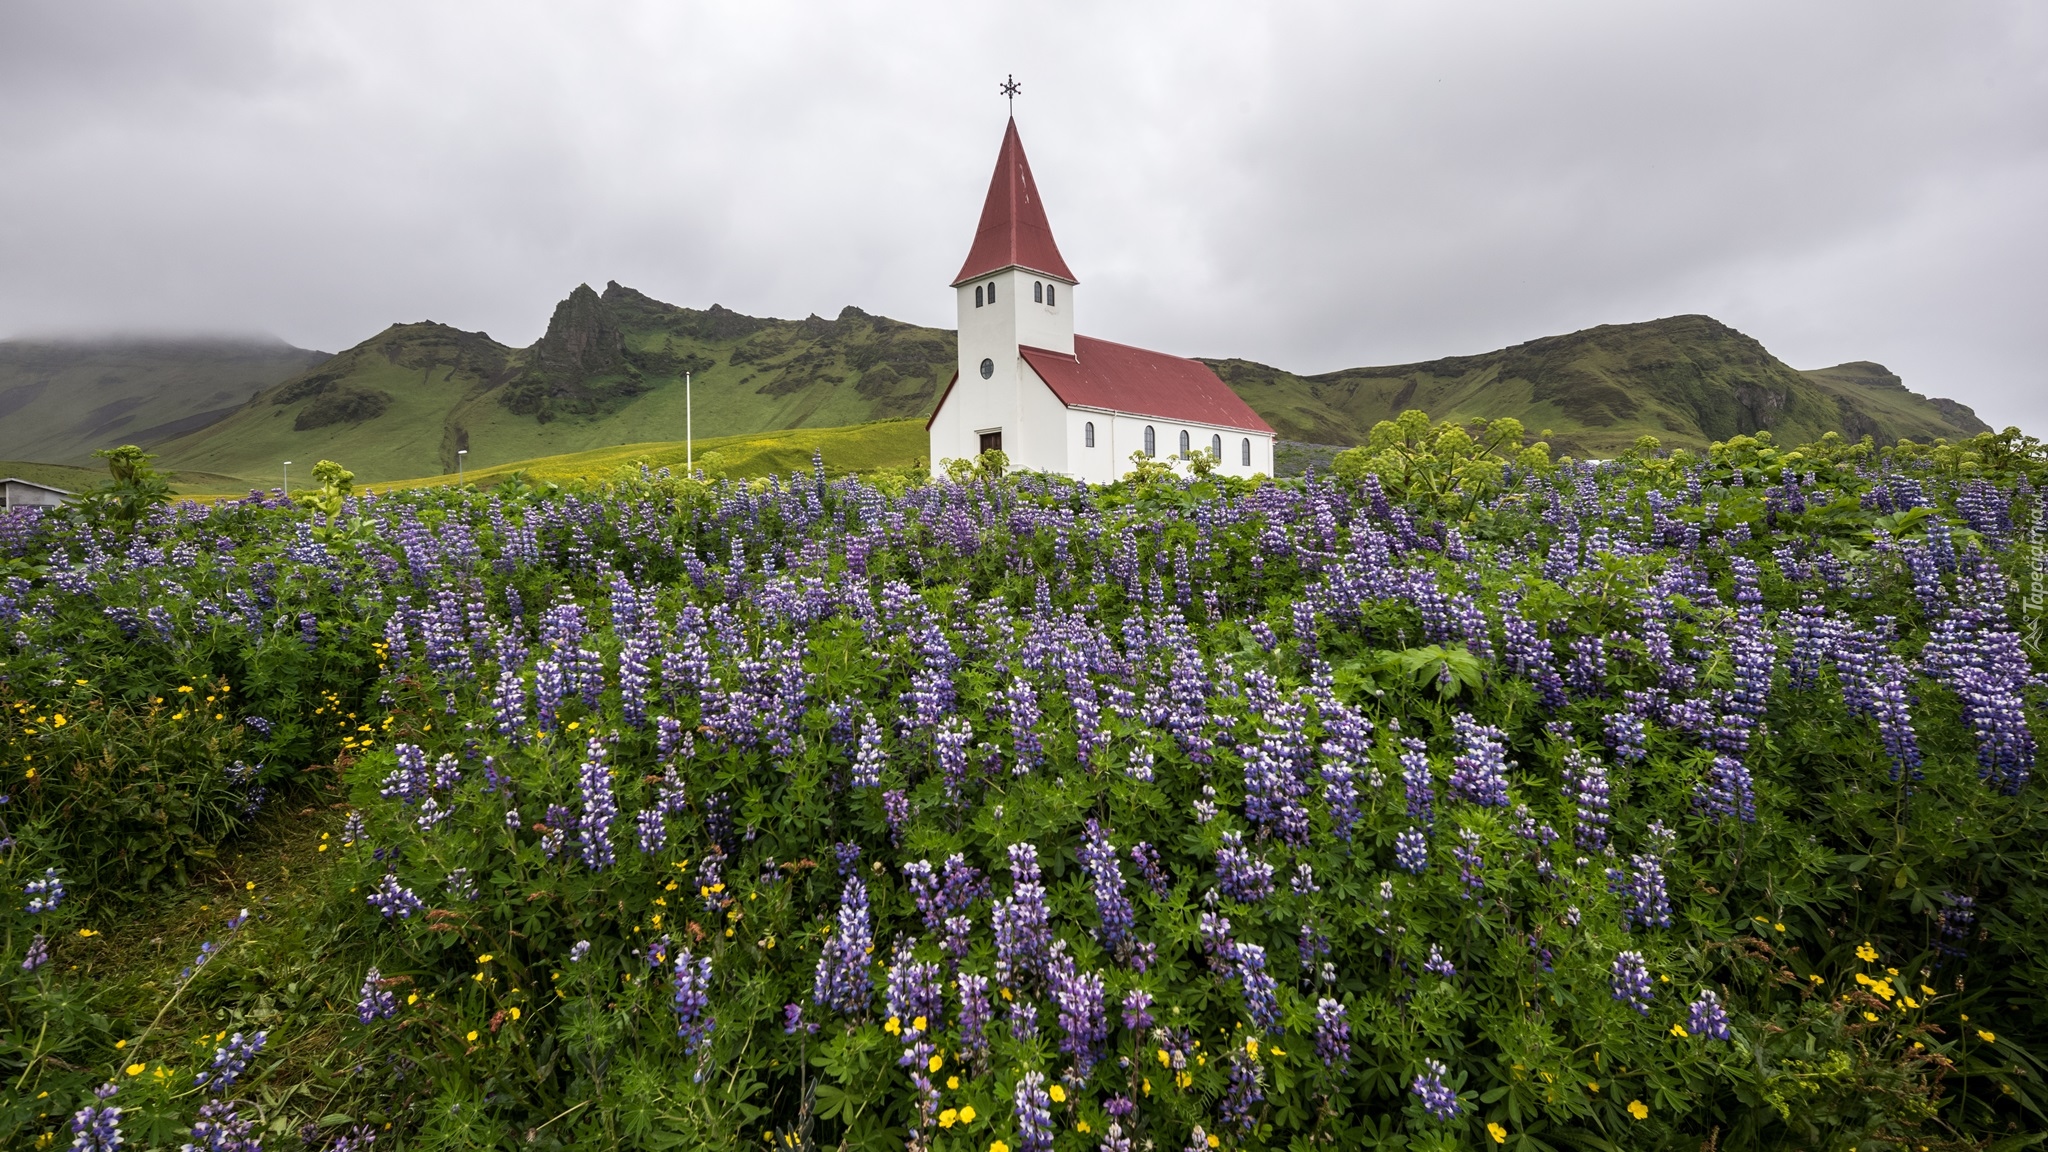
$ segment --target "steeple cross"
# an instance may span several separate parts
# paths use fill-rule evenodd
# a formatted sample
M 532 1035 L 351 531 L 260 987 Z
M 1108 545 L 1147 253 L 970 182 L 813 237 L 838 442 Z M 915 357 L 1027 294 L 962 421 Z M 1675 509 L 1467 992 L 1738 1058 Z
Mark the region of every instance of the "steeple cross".
M 1014 97 L 1021 93 L 1021 86 L 1014 79 L 1014 75 L 1012 74 L 1007 77 L 1006 81 L 999 86 L 999 92 L 1008 98 L 1011 114 L 1014 115 Z

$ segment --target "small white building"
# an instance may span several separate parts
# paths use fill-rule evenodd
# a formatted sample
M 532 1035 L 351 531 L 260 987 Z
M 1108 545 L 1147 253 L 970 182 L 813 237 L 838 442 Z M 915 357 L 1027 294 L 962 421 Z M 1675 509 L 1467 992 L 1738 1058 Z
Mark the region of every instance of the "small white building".
M 74 492 L 15 477 L 0 478 L 0 508 L 29 507 L 56 507 L 76 499 Z
M 931 466 L 1000 448 L 1014 467 L 1056 473 L 1100 484 L 1130 472 L 1133 452 L 1162 459 L 1207 452 L 1220 473 L 1241 476 L 1273 473 L 1275 432 L 1204 363 L 1075 334 L 1076 281 L 1057 249 L 1013 120 L 1009 121 L 972 248 L 955 281 L 960 363 L 928 423 Z

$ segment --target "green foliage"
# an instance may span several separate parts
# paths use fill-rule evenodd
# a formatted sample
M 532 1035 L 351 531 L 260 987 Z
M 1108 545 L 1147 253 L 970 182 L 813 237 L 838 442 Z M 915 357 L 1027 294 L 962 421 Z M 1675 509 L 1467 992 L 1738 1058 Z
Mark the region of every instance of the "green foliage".
M 107 460 L 110 480 L 106 486 L 85 494 L 87 503 L 115 520 L 132 524 L 150 509 L 169 502 L 170 488 L 167 478 L 150 465 L 154 457 L 133 444 L 95 451 L 93 456 Z
M 1522 422 L 1510 417 L 1472 424 L 1472 429 L 1450 421 L 1431 424 L 1425 412 L 1409 409 L 1396 419 L 1375 424 L 1367 444 L 1338 454 L 1332 462 L 1338 477 L 1355 484 L 1369 474 L 1376 475 L 1390 498 L 1461 518 L 1500 492 L 1510 463 L 1537 474 L 1549 468 L 1548 445 L 1540 441 L 1527 444 Z

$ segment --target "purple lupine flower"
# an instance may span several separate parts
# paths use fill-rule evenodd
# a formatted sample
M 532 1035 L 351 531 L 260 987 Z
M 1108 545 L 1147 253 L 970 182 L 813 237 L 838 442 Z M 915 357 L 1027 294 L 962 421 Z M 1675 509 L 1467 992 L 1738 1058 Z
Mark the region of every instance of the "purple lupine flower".
M 1454 979 L 1457 974 L 1454 964 L 1443 954 L 1439 945 L 1431 943 L 1429 955 L 1422 966 L 1425 971 L 1445 979 Z
M 1085 1080 L 1093 1069 L 1108 1038 L 1109 1018 L 1106 1009 L 1106 982 L 1101 972 L 1079 973 L 1071 958 L 1062 950 L 1053 959 L 1049 983 L 1058 1012 L 1058 1021 L 1064 1035 L 1059 1049 L 1074 1061 L 1078 1076 Z
M 1084 839 L 1078 853 L 1080 861 L 1091 877 L 1098 914 L 1102 924 L 1100 939 L 1105 947 L 1114 951 L 1122 945 L 1135 925 L 1135 913 L 1125 890 L 1118 855 L 1100 824 L 1092 818 L 1084 823 Z
M 1270 1032 L 1278 1030 L 1280 1022 L 1280 1010 L 1277 999 L 1277 983 L 1266 969 L 1266 953 L 1260 945 L 1237 942 L 1231 952 L 1235 976 L 1241 987 L 1249 1013 L 1259 1030 Z
M 997 951 L 996 976 L 1005 987 L 1044 977 L 1050 954 L 1052 938 L 1045 888 L 1041 884 L 1036 847 L 1027 841 L 1009 845 L 1008 853 L 1013 877 L 1012 895 L 994 905 L 992 922 Z
M 1029 1071 L 1017 1082 L 1013 1095 L 1014 1107 L 1018 1125 L 1018 1152 L 1053 1152 L 1054 1142 L 1049 1096 L 1044 1075 L 1036 1071 Z
M 217 1095 L 232 1086 L 262 1050 L 267 1040 L 267 1031 L 259 1031 L 247 1039 L 239 1032 L 232 1035 L 225 1046 L 217 1048 L 211 1067 L 195 1075 L 195 1082 Z
M 1732 1035 L 1727 1014 L 1716 992 L 1707 988 L 1688 1007 L 1688 1029 L 1691 1033 L 1713 1040 L 1729 1040 Z
M 1134 989 L 1125 995 L 1122 1001 L 1122 1019 L 1126 1029 L 1135 1033 L 1141 1033 L 1151 1028 L 1154 1022 L 1150 1011 L 1153 1001 L 1151 994 L 1141 989 Z
M 61 905 L 66 893 L 62 880 L 56 869 L 47 867 L 42 877 L 28 882 L 24 887 L 24 894 L 29 897 L 25 910 L 28 914 L 38 914 L 54 910 Z
M 973 738 L 972 727 L 962 718 L 954 714 L 941 720 L 934 733 L 933 742 L 935 764 L 945 785 L 948 802 L 958 804 L 968 775 L 968 748 Z
M 893 960 L 886 972 L 885 1003 L 888 1014 L 898 1019 L 903 1030 L 901 1039 L 905 1045 L 910 1045 L 943 1027 L 943 993 L 939 965 L 916 960 L 907 941 L 899 940 Z M 921 1027 L 914 1022 L 922 1018 L 927 1022 Z
M 1348 1064 L 1351 1056 L 1350 1031 L 1347 1006 L 1334 998 L 1322 997 L 1318 999 L 1315 1013 L 1316 1027 L 1315 1041 L 1317 1054 L 1327 1068 Z
M 359 991 L 359 1000 L 356 1008 L 360 1022 L 367 1025 L 377 1020 L 394 1016 L 397 1010 L 397 1001 L 395 994 L 383 988 L 381 972 L 375 966 L 368 970 Z
M 872 987 L 867 958 L 873 947 L 873 933 L 866 886 L 857 874 L 846 876 L 834 933 L 825 941 L 814 979 L 813 1000 L 825 1011 L 854 1014 L 866 1010 Z
M 643 810 L 635 814 L 635 819 L 638 847 L 641 853 L 650 855 L 662 853 L 667 848 L 667 832 L 665 820 L 659 808 Z
M 1010 1032 L 1012 1039 L 1020 1043 L 1027 1043 L 1036 1039 L 1038 1035 L 1037 1009 L 1035 1003 L 1027 997 L 1018 996 L 1010 1002 L 1008 1010 Z
M 807 1035 L 815 1035 L 818 1030 L 818 1024 L 804 1021 L 802 1004 L 791 1002 L 784 1006 L 784 1030 L 786 1035 L 796 1035 L 800 1033 Z
M 1130 853 L 1135 866 L 1156 894 L 1163 897 L 1170 893 L 1172 884 L 1160 861 L 1157 851 L 1149 842 L 1141 841 L 1132 846 Z
M 879 787 L 887 758 L 882 743 L 882 729 L 871 710 L 863 718 L 858 747 L 852 769 L 852 783 L 855 788 Z
M 657 641 L 653 635 L 638 630 L 621 633 L 624 639 L 620 654 L 621 714 L 626 723 L 635 728 L 643 728 L 646 722 L 648 698 L 652 680 L 652 663 L 657 657 Z
M 100 1103 L 87 1105 L 74 1114 L 71 1124 L 74 1135 L 73 1149 L 88 1152 L 114 1152 L 126 1141 L 119 1128 L 123 1108 L 104 1103 L 115 1095 L 118 1089 L 114 1083 L 106 1083 L 95 1089 L 93 1094 Z
M 1630 1005 L 1643 1015 L 1648 1015 L 1654 992 L 1645 959 L 1639 951 L 1625 950 L 1618 953 L 1612 967 L 1613 999 Z
M 32 973 L 48 963 L 50 958 L 46 938 L 43 934 L 37 933 L 30 942 L 25 957 L 20 966 L 23 973 Z
M 208 1100 L 202 1104 L 191 1130 L 192 1141 L 183 1145 L 183 1152 L 261 1152 L 260 1138 L 256 1136 L 251 1122 L 239 1116 L 237 1103 L 223 1100 Z
M 1573 691 L 1584 696 L 1597 696 L 1603 692 L 1608 663 L 1604 638 L 1599 636 L 1580 636 L 1572 639 L 1569 645 L 1571 655 L 1564 674 L 1565 683 Z
M 708 993 L 712 976 L 712 961 L 710 957 L 695 957 L 689 947 L 683 947 L 674 958 L 672 1008 L 677 1024 L 677 1035 L 683 1042 L 683 1051 L 686 1056 L 694 1055 L 702 1050 L 715 1026 L 715 1021 L 710 1014 Z
M 536 661 L 534 695 L 537 728 L 543 732 L 551 732 L 557 729 L 560 708 L 569 688 L 567 673 L 562 663 L 550 657 L 544 657 Z
M 579 791 L 584 813 L 577 822 L 577 834 L 583 860 L 589 870 L 600 871 L 615 863 L 615 853 L 610 838 L 610 824 L 618 815 L 610 771 L 605 762 L 607 750 L 604 740 L 593 736 L 588 743 L 586 756 L 579 773 Z
M 1460 878 L 1465 890 L 1461 895 L 1468 899 L 1473 898 L 1483 889 L 1485 861 L 1480 851 L 1480 838 L 1477 832 L 1469 829 L 1459 829 L 1458 844 L 1452 848 L 1452 853 L 1459 866 Z
M 387 799 L 396 799 L 408 805 L 417 805 L 431 795 L 433 785 L 424 750 L 415 745 L 401 742 L 394 746 L 398 766 L 386 777 L 379 794 Z
M 1606 767 L 1595 757 L 1574 744 L 1567 753 L 1563 782 L 1574 806 L 1574 828 L 1575 842 L 1581 850 L 1592 851 L 1607 847 L 1611 807 L 1611 792 Z
M 1226 832 L 1222 835 L 1223 845 L 1216 851 L 1217 871 L 1219 888 L 1229 898 L 1247 903 L 1255 903 L 1272 894 L 1274 869 L 1271 864 L 1257 857 L 1244 845 L 1242 833 Z
M 958 1019 L 958 1031 L 962 1051 L 983 1055 L 988 1049 L 986 1029 L 991 1019 L 991 1000 L 989 994 L 987 977 L 963 972 L 955 982 L 961 1004 Z
M 1729 817 L 1738 817 L 1743 823 L 1752 823 L 1756 820 L 1750 772 L 1741 761 L 1727 755 L 1716 755 L 1712 762 L 1705 779 L 1697 785 L 1693 802 L 1695 809 L 1704 813 L 1716 824 Z
M 573 944 L 568 957 L 569 963 L 578 963 L 586 959 L 590 950 L 590 942 L 586 940 L 578 940 Z
M 1132 749 L 1125 767 L 1125 776 L 1143 783 L 1152 783 L 1155 778 L 1155 757 L 1151 748 L 1142 745 Z
M 387 871 L 366 901 L 388 920 L 394 916 L 403 919 L 424 909 L 423 902 L 410 890 L 400 885 L 395 874 Z
M 1004 705 L 1009 717 L 1014 752 L 1013 773 L 1020 776 L 1027 774 L 1043 762 L 1043 745 L 1036 729 L 1041 715 L 1036 692 L 1028 680 L 1017 676 L 1004 694 Z
M 910 818 L 910 805 L 905 791 L 901 789 L 887 790 L 883 795 L 884 816 L 891 833 L 892 842 L 899 839 L 903 827 Z
M 527 698 L 522 676 L 518 668 L 504 668 L 500 673 L 492 700 L 492 706 L 498 732 L 516 743 L 521 729 L 526 721 Z
M 1607 744 L 1613 751 L 1617 759 L 1624 762 L 1641 762 L 1646 758 L 1647 729 L 1642 717 L 1626 712 L 1618 712 L 1607 715 L 1604 722 L 1604 732 Z
M 1434 793 L 1431 769 L 1426 754 L 1426 747 L 1421 740 L 1405 736 L 1401 741 L 1403 750 L 1399 758 L 1403 771 L 1403 781 L 1408 816 L 1413 820 L 1420 820 L 1425 827 L 1433 822 Z
M 1453 792 L 1472 803 L 1493 807 L 1505 807 L 1509 804 L 1504 747 L 1505 734 L 1496 728 L 1480 724 L 1468 714 L 1460 713 L 1452 719 L 1454 729 L 1464 742 L 1463 751 L 1454 759 L 1450 783 Z
M 1439 1121 L 1447 1121 L 1462 1113 L 1462 1104 L 1455 1092 L 1444 1083 L 1449 1071 L 1445 1064 L 1434 1059 L 1425 1059 L 1423 1071 L 1417 1073 L 1412 1082 L 1411 1092 L 1419 1098 L 1425 1111 Z
M 1395 842 L 1396 866 L 1402 871 L 1412 874 L 1421 874 L 1428 866 L 1428 840 L 1421 829 L 1411 828 L 1397 834 Z
M 1258 1107 L 1264 1099 L 1261 1069 L 1244 1052 L 1233 1050 L 1228 1058 L 1226 1091 L 1218 1112 L 1224 1121 L 1235 1125 L 1243 1132 L 1249 1132 L 1254 1124 Z
M 1661 864 L 1655 855 L 1637 854 L 1631 857 L 1632 872 L 1625 874 L 1617 869 L 1609 869 L 1610 885 L 1630 902 L 1624 910 L 1624 927 L 1630 929 L 1638 926 L 1664 928 L 1671 927 L 1671 909 Z

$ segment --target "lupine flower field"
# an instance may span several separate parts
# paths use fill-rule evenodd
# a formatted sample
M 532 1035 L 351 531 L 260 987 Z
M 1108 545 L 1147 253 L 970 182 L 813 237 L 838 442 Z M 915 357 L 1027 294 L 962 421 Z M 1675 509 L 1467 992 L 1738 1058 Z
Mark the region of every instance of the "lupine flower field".
M 204 504 L 103 499 L 57 513 L 0 512 L 1 1142 L 11 1148 L 899 1148 L 1018 1152 L 1232 1148 L 2022 1148 L 2047 1127 L 2048 809 L 2038 771 L 2044 450 L 2016 433 L 1927 448 L 1737 440 L 1711 450 L 1569 463 L 1410 416 L 1307 480 L 1248 483 L 1152 464 L 1112 488 L 961 466 L 933 480 L 806 473 L 744 483 L 635 472 L 590 488 L 355 492 L 333 467 L 318 492 Z

